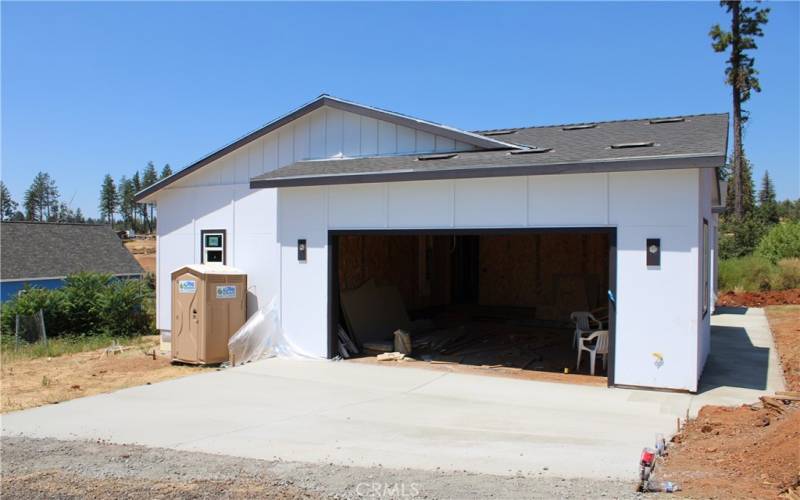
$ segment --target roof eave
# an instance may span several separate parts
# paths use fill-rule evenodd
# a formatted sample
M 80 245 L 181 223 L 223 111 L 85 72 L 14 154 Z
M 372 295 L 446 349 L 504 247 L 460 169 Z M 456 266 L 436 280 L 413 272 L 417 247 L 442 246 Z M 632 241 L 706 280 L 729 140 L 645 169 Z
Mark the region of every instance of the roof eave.
M 714 153 L 705 155 L 687 155 L 615 160 L 598 160 L 564 163 L 505 166 L 492 165 L 431 170 L 406 170 L 365 173 L 320 175 L 269 178 L 265 179 L 253 178 L 250 182 L 250 188 L 271 188 L 334 185 L 386 182 L 391 182 L 499 177 L 592 173 L 680 169 L 695 168 L 715 168 L 725 163 L 725 153 Z

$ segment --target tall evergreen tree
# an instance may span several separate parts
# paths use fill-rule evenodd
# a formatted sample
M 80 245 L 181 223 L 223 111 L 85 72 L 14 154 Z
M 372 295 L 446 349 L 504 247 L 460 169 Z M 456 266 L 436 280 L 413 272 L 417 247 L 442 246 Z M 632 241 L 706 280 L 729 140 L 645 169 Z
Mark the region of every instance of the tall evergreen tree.
M 0 219 L 5 220 L 11 220 L 14 216 L 15 212 L 17 211 L 18 203 L 13 200 L 7 187 L 0 179 Z
M 38 172 L 34 178 L 31 185 L 25 193 L 23 204 L 25 211 L 26 219 L 33 221 L 46 221 L 57 215 L 58 199 L 59 193 L 54 181 L 47 173 L 42 172 Z
M 172 175 L 172 170 L 169 164 L 170 163 L 166 163 L 163 168 L 161 172 L 160 179 L 163 179 Z
M 118 203 L 116 188 L 112 177 L 108 174 L 106 174 L 103 181 L 101 189 L 99 206 L 98 207 L 99 211 L 103 217 L 108 223 L 113 225 L 114 215 L 117 209 Z
M 140 216 L 142 212 L 141 208 L 138 204 L 134 208 L 133 216 L 135 224 L 134 229 L 138 232 L 142 231 L 143 227 L 143 223 L 141 220 Z M 134 192 L 138 193 L 142 188 L 141 177 L 139 171 L 137 170 L 131 179 L 132 187 L 133 185 Z
M 149 161 L 143 172 L 142 179 L 142 184 L 141 188 L 144 189 L 154 184 L 158 180 L 158 176 L 156 170 L 152 161 Z M 145 224 L 148 232 L 152 232 L 153 228 L 152 226 L 153 218 L 153 204 L 142 204 L 143 210 L 144 210 Z
M 742 140 L 742 128 L 748 117 L 748 113 L 742 109 L 742 104 L 749 99 L 753 90 L 757 92 L 761 91 L 754 59 L 747 51 L 756 49 L 755 37 L 763 36 L 762 25 L 767 24 L 769 9 L 750 6 L 742 6 L 740 0 L 721 0 L 720 5 L 725 7 L 731 15 L 731 31 L 724 31 L 719 24 L 712 26 L 709 34 L 713 40 L 712 47 L 717 52 L 725 52 L 730 46 L 730 54 L 726 71 L 726 83 L 732 87 L 733 107 L 733 121 L 734 137 L 732 171 L 733 177 L 734 213 L 737 219 L 745 217 L 744 192 L 746 181 L 743 176 L 744 162 L 744 150 Z
M 45 201 L 47 209 L 47 220 L 50 221 L 58 220 L 59 216 L 61 203 L 60 198 L 60 194 L 55 181 L 55 180 L 47 174 L 47 180 L 45 192 Z
M 119 207 L 119 211 L 122 216 L 125 223 L 126 227 L 135 229 L 135 218 L 136 204 L 134 200 L 135 193 L 133 181 L 123 176 L 120 180 L 118 185 Z
M 78 207 L 75 211 L 74 218 L 74 222 L 79 223 L 85 223 L 86 221 L 80 207 Z
M 761 218 L 768 224 L 777 224 L 780 220 L 775 190 L 774 185 L 767 170 L 762 178 L 761 188 L 759 192 L 759 205 L 758 207 Z
M 726 213 L 734 217 L 726 215 L 725 219 L 732 222 L 740 221 L 750 215 L 756 207 L 755 192 L 755 185 L 752 176 L 752 169 L 748 159 L 744 158 L 742 165 L 742 178 L 743 182 L 742 189 L 742 205 L 744 215 L 740 218 L 735 217 L 735 185 L 731 178 L 727 186 L 726 209 Z

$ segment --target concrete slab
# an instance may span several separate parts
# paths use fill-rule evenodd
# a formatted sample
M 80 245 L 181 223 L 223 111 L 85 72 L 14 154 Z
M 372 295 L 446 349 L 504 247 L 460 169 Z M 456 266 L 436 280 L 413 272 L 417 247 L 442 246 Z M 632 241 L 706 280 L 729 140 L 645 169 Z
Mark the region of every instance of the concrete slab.
M 779 390 L 781 383 L 764 314 L 752 309 L 743 315 L 723 314 L 714 317 L 713 349 L 699 395 L 606 388 L 508 379 L 428 370 L 318 361 L 268 360 L 240 367 L 4 415 L 1 422 L 3 434 L 66 439 L 95 439 L 257 458 L 399 468 L 461 470 L 499 474 L 540 471 L 549 476 L 629 479 L 635 475 L 639 450 L 653 442 L 655 433 L 671 434 L 676 429 L 676 419 L 708 403 L 736 404 L 753 400 L 762 393 Z M 750 375 L 740 373 L 743 365 Z

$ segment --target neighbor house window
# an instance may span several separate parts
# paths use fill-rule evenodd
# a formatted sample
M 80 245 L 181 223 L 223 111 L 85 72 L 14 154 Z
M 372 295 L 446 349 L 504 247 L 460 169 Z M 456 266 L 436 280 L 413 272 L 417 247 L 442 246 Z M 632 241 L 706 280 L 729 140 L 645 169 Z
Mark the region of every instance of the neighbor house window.
M 203 230 L 201 233 L 201 263 L 215 263 L 226 264 L 226 230 Z
M 710 259 L 709 236 L 709 228 L 708 221 L 704 219 L 703 222 L 703 255 L 702 264 L 703 288 L 702 286 L 703 294 L 703 316 L 705 316 L 709 309 L 710 293 Z

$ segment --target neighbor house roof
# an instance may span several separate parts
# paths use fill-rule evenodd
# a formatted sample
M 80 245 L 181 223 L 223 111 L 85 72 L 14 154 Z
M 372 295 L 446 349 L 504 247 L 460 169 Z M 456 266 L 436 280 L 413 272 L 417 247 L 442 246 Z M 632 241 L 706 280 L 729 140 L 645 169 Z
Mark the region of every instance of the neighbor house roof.
M 251 179 L 250 187 L 259 188 L 397 181 L 592 172 L 603 172 L 681 168 L 714 168 L 723 166 L 726 158 L 728 125 L 728 114 L 706 114 L 664 118 L 653 118 L 483 131 L 478 133 L 516 145 L 515 149 L 438 154 L 300 161 Z
M 1 222 L 0 227 L 0 240 L 2 244 L 0 251 L 0 278 L 4 281 L 49 278 L 60 278 L 79 272 L 98 272 L 116 275 L 142 275 L 144 271 L 109 225 L 26 222 Z
M 135 201 L 140 202 L 149 196 L 187 175 L 192 173 L 214 161 L 256 140 L 272 131 L 317 109 L 325 106 L 366 116 L 421 130 L 452 139 L 484 149 L 508 148 L 512 146 L 501 139 L 466 131 L 429 121 L 423 120 L 387 110 L 363 105 L 325 94 L 323 94 L 314 100 L 287 114 L 272 121 L 193 163 L 171 175 L 142 190 L 136 194 Z

